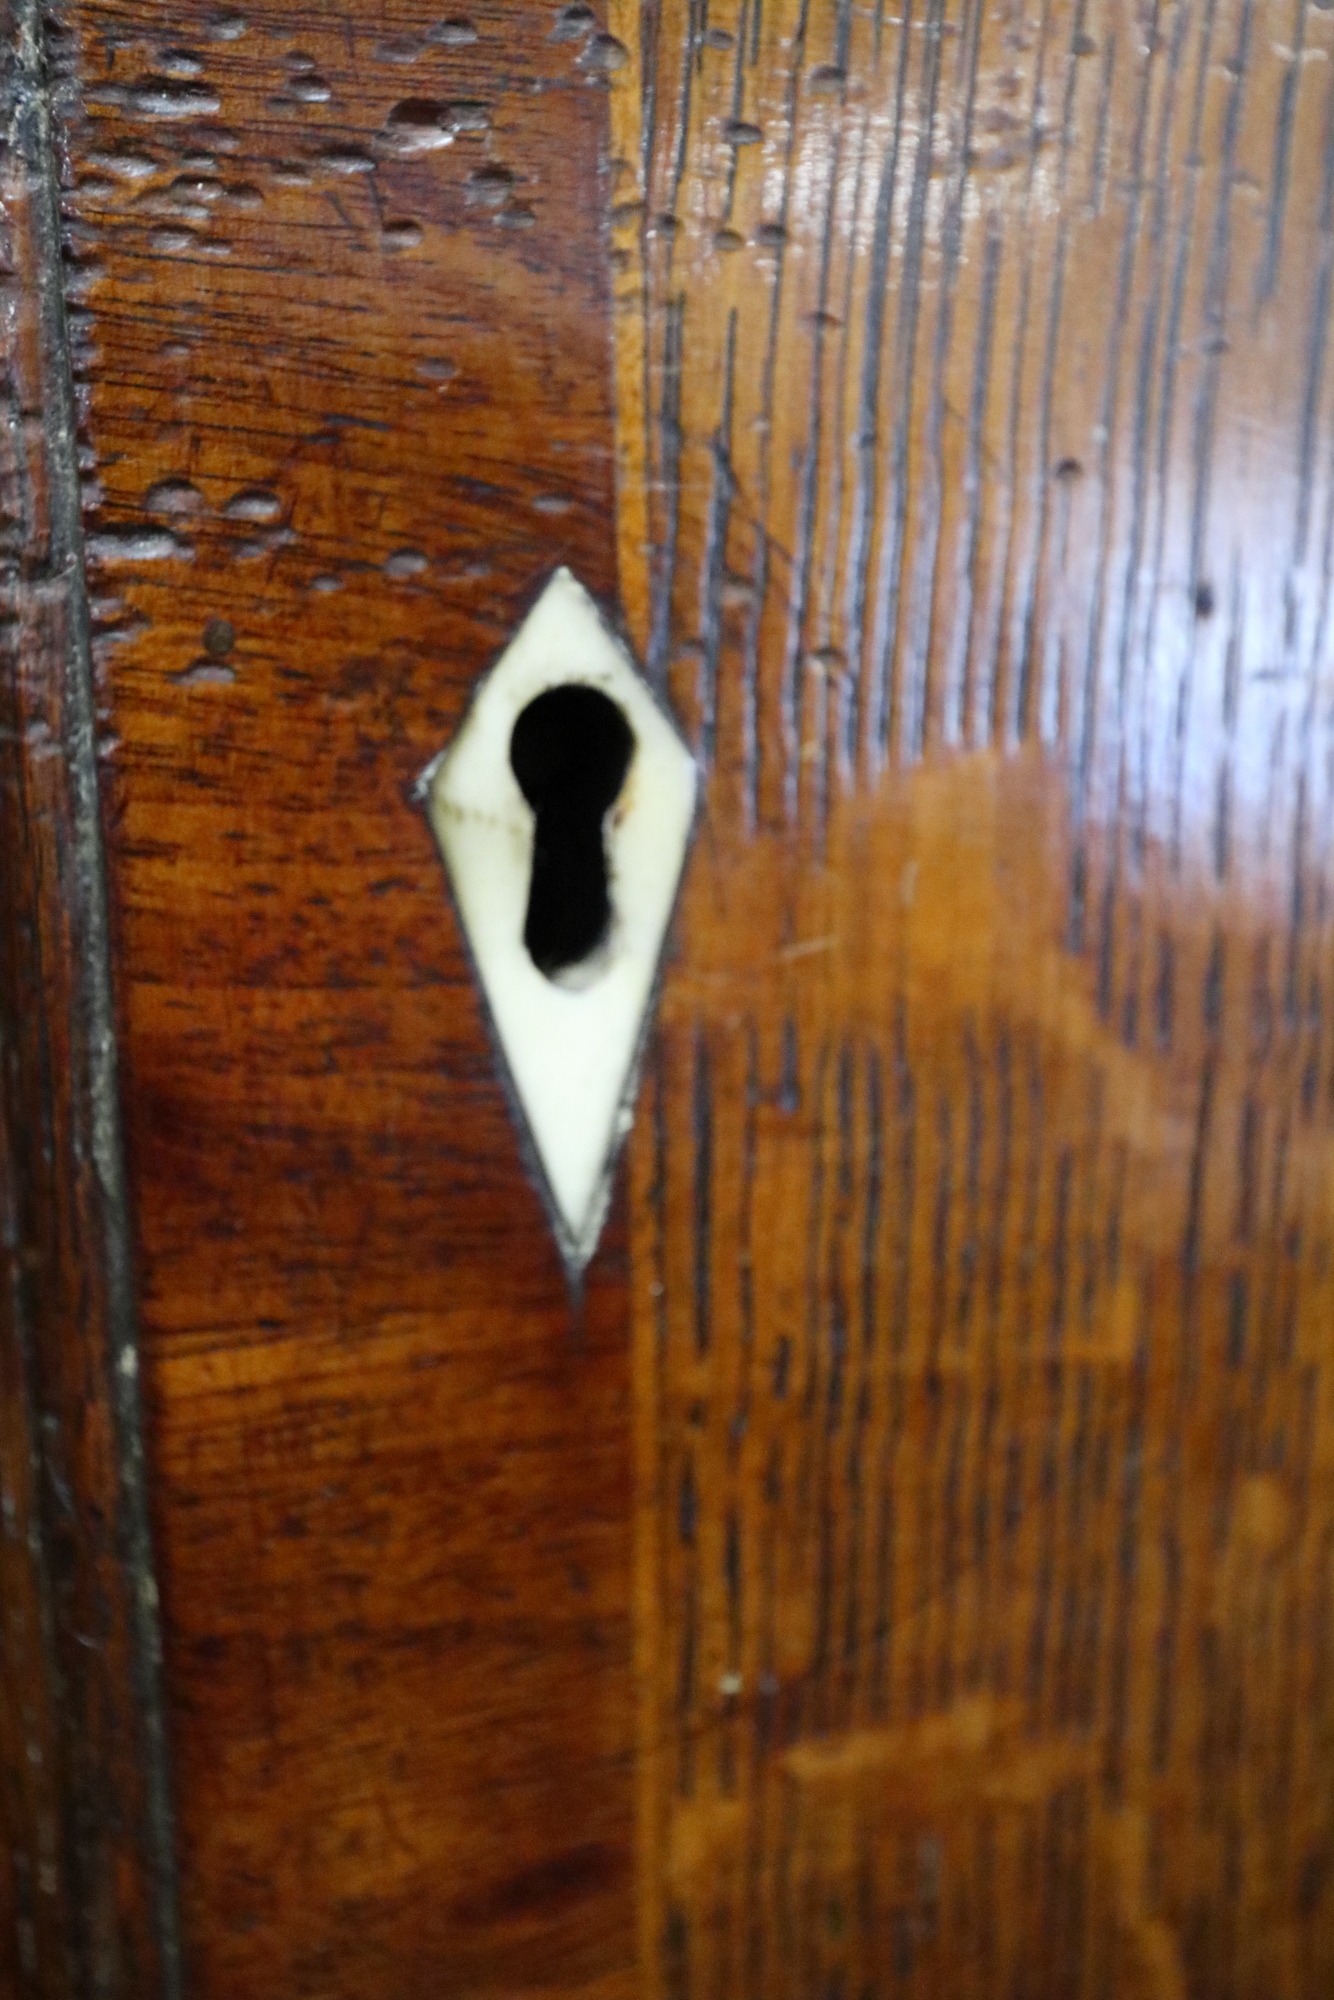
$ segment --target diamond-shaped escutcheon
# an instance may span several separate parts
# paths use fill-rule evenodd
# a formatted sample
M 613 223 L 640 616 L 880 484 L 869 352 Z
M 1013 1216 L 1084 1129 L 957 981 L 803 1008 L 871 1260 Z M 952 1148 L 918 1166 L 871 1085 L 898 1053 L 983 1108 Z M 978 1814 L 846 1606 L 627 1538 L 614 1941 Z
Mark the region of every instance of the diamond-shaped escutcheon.
M 421 787 L 481 987 L 564 1256 L 576 1273 L 588 1261 L 601 1231 L 616 1154 L 631 1124 L 639 1058 L 655 997 L 659 962 L 691 834 L 698 776 L 691 752 L 586 589 L 564 568 L 556 571 L 497 661 L 480 681 L 453 742 L 426 768 Z

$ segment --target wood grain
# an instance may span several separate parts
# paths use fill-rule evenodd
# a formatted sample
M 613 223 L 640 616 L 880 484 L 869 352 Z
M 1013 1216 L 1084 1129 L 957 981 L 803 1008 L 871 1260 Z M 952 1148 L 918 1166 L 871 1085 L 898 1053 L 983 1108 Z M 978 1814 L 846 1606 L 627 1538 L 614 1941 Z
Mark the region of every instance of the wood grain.
M 135 1992 L 175 1993 L 173 1884 L 158 1680 L 156 1598 L 147 1540 L 133 1302 L 118 1110 L 94 708 L 62 290 L 58 205 L 49 109 L 64 66 L 58 38 L 44 45 L 35 9 L 17 3 L 0 8 L 0 326 L 0 1076 L 0 1826 L 0 1983 L 7 1994 L 54 2000 Z
M 1316 0 L 877 0 L 611 0 L 610 10 L 489 3 L 445 20 L 416 0 L 343 8 L 73 1 L 10 15 L 6 488 L 3 838 L 26 862 L 3 895 L 4 1177 L 16 1204 L 0 1342 L 5 1830 L 0 1977 L 24 1995 L 170 1995 L 173 1862 L 189 1994 L 875 2000 L 1314 2000 L 1334 1983 L 1334 1424 L 1331 1397 L 1331 584 L 1334 580 L 1334 13 Z M 692 731 L 708 786 L 621 1201 L 579 1308 L 526 1177 L 413 782 L 546 570 L 561 560 L 623 608 L 651 674 Z M 106 1523 L 134 1499 L 128 1274 L 88 1121 L 109 1062 L 92 727 L 101 773 L 176 1831 L 136 1776 L 154 1721 L 142 1554 Z M 63 324 L 55 299 L 54 159 L 63 174 Z
M 1334 229 L 1334 16 L 1308 3 L 1045 0 L 1040 8 L 934 0 L 897 10 L 785 0 L 625 5 L 613 108 L 622 592 L 651 669 L 689 718 L 710 785 L 632 1166 L 639 1535 L 641 1991 L 669 1995 L 1317 1995 L 1334 1979 L 1331 1408 L 1330 762 L 1334 395 L 1327 350 Z
M 470 688 L 548 570 L 565 560 L 603 597 L 614 596 L 610 342 L 598 157 L 606 95 L 579 42 L 550 38 L 554 14 L 488 3 L 451 20 L 412 0 L 349 10 L 266 2 L 234 14 L 197 0 L 161 15 L 129 0 L 71 5 L 82 96 L 69 113 L 67 198 L 98 661 L 118 740 L 108 760 L 128 1131 L 177 1819 L 186 1990 L 193 1996 L 615 1995 L 633 1993 L 629 1359 L 623 1222 L 614 1222 L 578 1319 L 509 1118 L 414 779 L 452 733 Z

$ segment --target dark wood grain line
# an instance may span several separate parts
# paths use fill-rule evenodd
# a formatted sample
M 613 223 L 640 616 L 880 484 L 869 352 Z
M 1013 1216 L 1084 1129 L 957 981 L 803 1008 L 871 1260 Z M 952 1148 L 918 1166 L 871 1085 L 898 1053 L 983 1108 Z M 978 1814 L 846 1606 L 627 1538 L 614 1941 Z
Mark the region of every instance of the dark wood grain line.
M 807 623 L 812 584 L 815 521 L 823 440 L 824 370 L 828 338 L 830 273 L 834 245 L 832 223 L 842 155 L 842 122 L 832 137 L 810 348 L 808 395 L 809 418 L 797 487 L 798 501 L 787 600 L 781 678 L 781 700 L 785 741 L 792 745 L 786 790 L 790 815 L 800 813 L 801 755 L 806 738 L 802 725 L 809 668 Z M 822 802 L 827 798 L 828 733 L 822 728 L 811 737 L 816 752 L 810 776 L 816 795 L 813 817 L 817 827 L 823 822 Z M 801 114 L 800 88 L 794 87 L 793 119 Z
M 700 619 L 702 653 L 699 692 L 699 752 L 706 769 L 713 764 L 716 738 L 719 659 L 722 642 L 722 596 L 731 514 L 736 482 L 732 463 L 737 323 L 735 307 L 729 317 L 725 354 L 722 407 L 718 428 L 712 443 L 711 489 L 709 499 Z
M 1155 476 L 1155 530 L 1147 593 L 1147 613 L 1142 655 L 1146 662 L 1155 658 L 1161 615 L 1168 536 L 1169 486 L 1178 376 L 1182 355 L 1187 282 L 1198 197 L 1207 83 L 1212 59 L 1219 0 L 1206 0 L 1198 29 L 1198 52 L 1186 151 L 1187 170 L 1182 191 L 1165 333 L 1159 403 Z M 1131 830 L 1132 849 L 1142 856 L 1148 836 L 1150 722 L 1147 711 L 1148 675 L 1144 675 L 1138 770 Z
M 658 416 L 662 473 L 663 502 L 666 517 L 653 602 L 653 618 L 646 662 L 649 677 L 660 690 L 665 688 L 672 640 L 672 595 L 675 576 L 680 510 L 681 398 L 682 346 L 686 305 L 684 296 L 677 297 L 665 316 L 661 366 L 661 398 Z
M 963 483 L 966 505 L 965 525 L 960 537 L 956 569 L 956 602 L 963 608 L 957 617 L 954 654 L 948 669 L 942 732 L 945 743 L 976 743 L 984 739 L 985 723 L 978 695 L 977 645 L 979 582 L 985 509 L 984 424 L 991 387 L 997 294 L 1003 245 L 999 217 L 989 217 L 984 245 L 968 421 L 967 447 Z
M 1077 825 L 1086 810 L 1097 728 L 1104 603 L 1112 554 L 1113 471 L 1121 388 L 1121 361 L 1129 312 L 1132 282 L 1140 244 L 1140 229 L 1144 192 L 1144 161 L 1147 148 L 1160 9 L 1156 0 L 1147 25 L 1147 53 L 1142 60 L 1125 197 L 1126 209 L 1121 239 L 1115 302 L 1108 329 L 1099 424 L 1100 437 L 1098 557 L 1093 579 L 1079 707 L 1079 730 L 1073 805 Z M 1179 43 L 1174 43 L 1163 128 L 1169 129 Z M 1076 870 L 1084 865 L 1083 849 L 1076 847 Z
M 996 536 L 1001 585 L 992 630 L 986 642 L 990 655 L 983 708 L 986 718 L 985 741 L 1014 741 L 1017 729 L 1011 607 L 1014 550 L 1017 528 L 1024 401 L 1023 384 L 1029 334 L 1035 264 L 1030 225 L 1041 148 L 1032 142 L 1041 129 L 1052 22 L 1052 0 L 1045 0 L 1040 13 L 1026 121 L 1030 142 L 1018 228 L 1008 239 L 1020 261 L 1018 307 L 1014 318 L 1010 358 L 1004 468 L 999 474 L 1002 487 L 1002 525 Z
M 836 700 L 831 709 L 831 757 L 837 762 L 840 785 L 846 787 L 855 777 L 858 749 L 858 716 L 847 645 L 837 646 L 835 639 L 846 487 L 856 444 L 850 452 L 847 431 L 849 417 L 855 425 L 855 411 L 849 408 L 849 383 L 855 360 L 851 332 L 854 320 L 855 291 L 860 268 L 857 258 L 847 256 L 839 317 L 841 325 L 834 392 L 834 418 L 823 511 L 826 522 L 834 524 L 837 531 L 827 536 L 819 595 L 818 634 L 820 647 L 836 677 Z M 856 122 L 855 165 L 853 170 L 851 202 L 854 213 L 861 213 L 870 152 L 871 120 L 864 107 Z M 841 88 L 843 117 L 848 116 L 846 83 Z M 827 830 L 827 795 L 821 817 L 822 832 Z
M 701 52 L 701 44 L 707 13 L 707 0 L 688 0 L 688 16 L 681 52 L 681 66 L 673 110 L 676 122 L 676 140 L 667 202 L 663 211 L 675 221 L 679 219 L 681 191 L 687 169 L 691 132 L 691 116 L 695 75 Z M 669 283 L 673 242 L 669 239 L 667 253 Z M 653 128 L 646 125 L 646 136 L 651 140 Z
M 696 1351 L 702 1356 L 708 1352 L 712 1330 L 713 1242 L 714 1224 L 713 1161 L 714 1107 L 711 1051 L 703 1028 L 696 1039 L 693 1084 L 693 1143 L 695 1307 L 694 1336 Z
M 1048 557 L 1048 529 L 1054 470 L 1051 450 L 1052 414 L 1065 302 L 1065 279 L 1074 205 L 1069 196 L 1070 164 L 1076 129 L 1075 113 L 1079 81 L 1085 65 L 1080 52 L 1085 35 L 1086 3 L 1080 0 L 1072 15 L 1070 39 L 1066 52 L 1056 191 L 1060 213 L 1053 249 L 1035 443 L 1033 556 L 1026 569 L 1016 614 L 1018 656 L 1015 699 L 1016 732 L 1021 741 L 1037 729 L 1046 737 L 1052 733 L 1050 721 L 1043 720 L 1055 703 L 1043 700 L 1040 688 L 1037 716 L 1033 711 L 1034 668 L 1042 568 Z
M 915 693 L 904 726 L 911 757 L 923 755 L 933 702 L 932 674 L 945 477 L 946 370 L 953 338 L 955 298 L 963 249 L 963 214 L 971 165 L 983 12 L 980 3 L 965 7 L 960 58 L 961 84 L 954 87 L 962 96 L 952 182 L 943 231 L 939 300 L 937 304 L 926 449 L 926 488 L 915 572 L 909 644 L 912 657 L 909 679 Z M 979 327 L 979 345 L 986 334 L 985 314 Z
M 1255 279 L 1254 296 L 1257 311 L 1273 297 L 1278 282 L 1291 177 L 1291 161 L 1295 130 L 1298 92 L 1302 75 L 1309 0 L 1295 0 L 1290 52 L 1280 90 L 1274 133 L 1269 202 L 1263 253 Z
M 777 745 L 766 745 L 769 732 L 761 726 L 761 632 L 770 583 L 772 557 L 777 547 L 770 530 L 774 482 L 772 447 L 779 343 L 787 266 L 787 242 L 800 87 L 800 67 L 805 53 L 808 24 L 808 0 L 803 0 L 794 33 L 784 101 L 784 165 L 775 228 L 777 233 L 761 377 L 761 440 L 757 489 L 757 516 L 751 577 L 752 601 L 747 616 L 743 642 L 744 809 L 749 830 L 773 816 L 793 818 L 796 802 L 794 787 L 799 741 L 792 735 L 791 718 Z M 772 771 L 773 805 L 764 808 L 765 770 Z M 791 551 L 780 551 L 791 574 Z M 760 9 L 755 12 L 757 48 Z
M 1197 609 L 1205 603 L 1202 592 L 1213 589 L 1205 567 L 1219 394 L 1226 349 L 1226 311 L 1230 281 L 1235 167 L 1246 89 L 1252 65 L 1253 0 L 1241 0 L 1236 46 L 1227 63 L 1231 82 L 1220 150 L 1218 187 L 1202 311 L 1204 351 L 1201 385 L 1195 403 L 1192 443 L 1193 491 L 1189 548 L 1188 594 Z M 1176 765 L 1172 790 L 1172 848 L 1175 865 L 1179 866 L 1187 738 L 1197 656 L 1196 631 L 1192 625 L 1177 685 L 1175 727 Z
M 1171 148 L 1176 126 L 1178 94 L 1190 21 L 1188 10 L 1180 8 L 1173 23 L 1167 79 L 1164 85 L 1155 158 L 1150 234 L 1151 276 L 1141 324 L 1134 397 L 1132 512 L 1123 564 L 1115 701 L 1108 725 L 1114 733 L 1119 798 L 1124 802 L 1130 782 L 1131 739 L 1129 709 L 1137 632 L 1136 623 L 1145 540 L 1148 532 L 1151 489 L 1153 419 L 1168 260 L 1170 207 L 1172 191 Z M 1109 876 L 1108 898 L 1114 894 L 1117 866 L 1122 858 L 1119 849 Z M 1110 1007 L 1110 926 L 1106 992 Z M 1094 643 L 1094 625 L 1090 621 L 1090 646 Z
M 879 695 L 868 705 L 866 624 L 871 594 L 870 572 L 879 489 L 880 392 L 893 218 L 906 102 L 913 0 L 905 0 L 899 29 L 891 135 L 882 157 L 868 259 L 868 275 L 856 431 L 856 471 L 848 557 L 847 633 L 848 729 L 854 743 L 869 713 L 868 740 L 873 745 L 879 735 Z M 877 59 L 878 63 L 880 19 L 877 15 Z
M 925 39 L 919 130 L 915 152 L 903 248 L 903 271 L 898 290 L 891 392 L 893 407 L 890 425 L 888 522 L 885 543 L 880 553 L 873 626 L 875 635 L 871 727 L 875 761 L 882 766 L 888 758 L 892 739 L 916 697 L 896 683 L 903 574 L 909 515 L 909 439 L 921 298 L 922 264 L 926 247 L 926 216 L 942 63 L 942 33 L 946 0 L 929 0 L 923 28 Z M 904 743 L 905 754 L 912 760 L 911 741 Z
M 756 1237 L 756 1206 L 759 1144 L 758 1117 L 761 1095 L 759 1042 L 756 1024 L 752 1017 L 745 1026 L 745 1115 L 742 1142 L 739 1248 L 737 1277 L 740 1338 L 740 1364 L 731 1431 L 734 1452 L 739 1451 L 749 1430 L 755 1393 L 756 1347 L 756 1266 L 765 1254 Z
M 1307 345 L 1308 356 L 1301 424 L 1297 442 L 1299 457 L 1298 484 L 1294 524 L 1293 569 L 1300 570 L 1304 566 L 1314 503 L 1315 459 L 1318 435 L 1318 414 L 1327 353 L 1331 304 L 1331 286 L 1334 282 L 1334 75 L 1326 87 L 1323 144 L 1323 170 L 1319 214 L 1320 251 L 1313 291 Z

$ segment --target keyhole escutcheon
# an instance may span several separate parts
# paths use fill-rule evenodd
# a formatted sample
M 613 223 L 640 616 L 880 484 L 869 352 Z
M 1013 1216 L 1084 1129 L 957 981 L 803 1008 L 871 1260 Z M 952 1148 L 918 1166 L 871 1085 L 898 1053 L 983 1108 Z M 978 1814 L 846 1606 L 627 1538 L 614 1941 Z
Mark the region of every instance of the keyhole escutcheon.
M 612 920 L 605 833 L 606 818 L 622 790 L 635 748 L 635 737 L 620 707 L 599 689 L 579 682 L 553 686 L 534 698 L 519 715 L 510 737 L 511 770 L 535 816 L 531 877 L 523 943 L 536 966 L 550 980 L 568 984 L 607 940 Z

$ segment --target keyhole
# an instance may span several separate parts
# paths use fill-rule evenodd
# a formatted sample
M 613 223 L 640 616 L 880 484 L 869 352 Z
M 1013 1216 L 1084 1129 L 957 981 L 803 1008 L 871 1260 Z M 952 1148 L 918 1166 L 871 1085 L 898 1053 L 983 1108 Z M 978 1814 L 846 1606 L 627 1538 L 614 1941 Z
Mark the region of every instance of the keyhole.
M 603 821 L 622 789 L 634 749 L 634 736 L 621 710 L 609 697 L 591 686 L 571 683 L 550 688 L 533 699 L 518 717 L 511 736 L 510 765 L 535 818 L 531 881 L 523 942 L 536 966 L 547 978 L 567 984 L 605 942 L 612 921 Z

